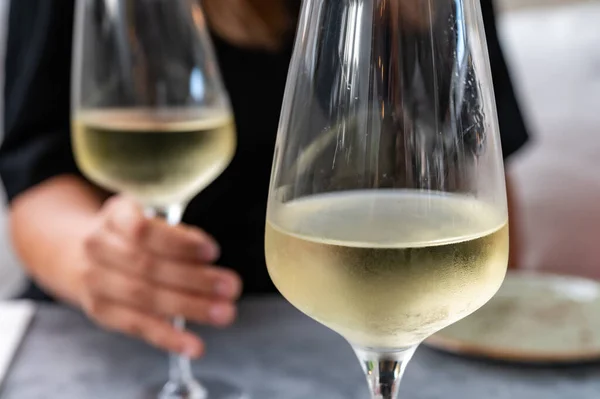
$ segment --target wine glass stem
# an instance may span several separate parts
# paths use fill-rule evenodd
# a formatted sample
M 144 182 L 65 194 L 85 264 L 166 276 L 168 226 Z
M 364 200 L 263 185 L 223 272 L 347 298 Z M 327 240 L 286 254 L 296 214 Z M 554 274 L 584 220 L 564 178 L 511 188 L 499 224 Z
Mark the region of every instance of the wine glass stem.
M 193 379 L 191 369 L 190 359 L 186 356 L 175 353 L 169 353 L 169 381 L 178 385 L 182 385 Z M 146 207 L 144 211 L 146 217 L 153 218 L 159 218 L 164 219 L 169 225 L 176 225 L 180 223 L 183 215 L 184 207 L 181 203 L 162 207 L 155 206 Z M 173 325 L 177 330 L 185 330 L 185 319 L 180 316 L 173 318 Z
M 169 353 L 169 381 L 180 384 L 188 382 L 193 378 L 191 368 L 190 359 L 187 357 L 177 353 Z M 185 319 L 179 316 L 172 319 L 173 324 L 176 329 L 181 330 L 185 330 Z
M 367 348 L 354 347 L 355 352 L 360 361 L 367 378 L 371 394 L 373 399 L 397 399 L 400 383 L 406 367 L 418 346 L 414 346 L 405 349 L 389 351 Z

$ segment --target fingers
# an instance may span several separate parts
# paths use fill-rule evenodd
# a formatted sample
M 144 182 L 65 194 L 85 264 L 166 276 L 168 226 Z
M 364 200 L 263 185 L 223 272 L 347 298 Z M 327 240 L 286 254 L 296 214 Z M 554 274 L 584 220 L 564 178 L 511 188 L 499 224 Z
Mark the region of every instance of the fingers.
M 203 354 L 204 350 L 203 342 L 199 338 L 188 332 L 176 330 L 170 323 L 164 319 L 144 313 L 107 301 L 97 301 L 89 303 L 86 310 L 91 318 L 103 327 L 107 329 L 124 333 L 139 338 L 156 347 L 170 352 L 184 354 L 192 358 L 198 358 Z
M 159 219 L 149 219 L 144 216 L 141 210 L 134 201 L 121 197 L 115 197 L 106 205 L 106 225 L 107 229 L 121 235 L 136 245 L 160 256 L 197 261 L 211 262 L 217 259 L 219 255 L 219 248 L 216 242 L 208 235 L 201 230 L 190 226 L 172 226 Z
M 95 268 L 88 271 L 84 278 L 92 297 L 99 298 L 119 303 L 127 307 L 131 307 L 144 312 L 170 317 L 181 316 L 193 321 L 204 324 L 208 324 L 218 327 L 224 327 L 232 323 L 236 315 L 235 305 L 229 301 L 202 296 L 191 295 L 188 293 L 169 289 L 138 278 L 129 276 L 110 269 Z
M 203 324 L 223 327 L 232 323 L 236 315 L 235 301 L 241 293 L 241 281 L 235 272 L 207 265 L 219 256 L 219 249 L 215 241 L 200 229 L 183 226 L 172 226 L 160 219 L 147 219 L 134 201 L 117 195 L 106 202 L 93 229 L 84 237 L 82 250 L 86 260 L 78 278 L 82 287 L 79 298 L 80 304 L 93 320 L 107 328 L 140 338 L 157 347 L 193 357 L 200 356 L 203 350 L 202 342 L 189 332 L 176 330 L 166 319 L 178 316 Z
M 178 331 L 165 319 L 180 316 L 195 322 L 221 327 L 231 324 L 236 316 L 235 300 L 240 296 L 242 282 L 234 272 L 206 264 L 215 260 L 219 255 L 219 249 L 215 241 L 200 229 L 183 226 L 171 226 L 159 219 L 147 219 L 134 201 L 118 196 L 107 201 L 93 231 L 89 231 L 83 242 L 83 251 L 86 255 L 86 266 L 81 272 L 82 293 L 80 303 L 93 320 L 107 328 L 140 338 L 160 348 L 194 357 L 200 356 L 203 350 L 202 342 L 198 338 L 186 331 Z
M 163 285 L 174 290 L 182 290 L 194 294 L 233 300 L 237 299 L 241 292 L 241 281 L 237 274 L 228 270 L 212 266 L 186 262 L 179 262 L 157 257 L 142 250 L 137 249 L 112 232 L 103 232 L 92 237 L 87 243 L 87 249 L 90 255 L 99 263 L 119 271 L 133 275 L 159 285 Z

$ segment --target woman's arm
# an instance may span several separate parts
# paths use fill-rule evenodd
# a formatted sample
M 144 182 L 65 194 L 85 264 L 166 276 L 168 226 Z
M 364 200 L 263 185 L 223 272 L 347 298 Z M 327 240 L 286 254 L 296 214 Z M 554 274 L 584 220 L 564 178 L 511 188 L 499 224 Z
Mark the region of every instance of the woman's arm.
M 80 176 L 72 156 L 69 132 L 70 118 L 69 101 L 72 22 L 74 11 L 74 0 L 65 0 L 60 8 L 53 3 L 36 0 L 20 0 L 11 3 L 8 20 L 8 34 L 5 65 L 6 80 L 4 95 L 5 99 L 4 138 L 0 151 L 0 173 L 10 204 L 10 226 L 13 243 L 28 272 L 42 283 L 51 292 L 72 303 L 75 299 L 77 262 L 66 261 L 65 243 L 73 243 L 82 233 L 82 226 L 100 207 L 103 196 Z
M 62 175 L 48 180 L 18 196 L 13 200 L 10 212 L 10 233 L 17 253 L 28 272 L 44 289 L 65 301 L 77 306 L 81 297 L 78 289 L 82 287 L 83 255 L 72 249 L 82 248 L 82 242 L 89 233 L 104 199 L 104 195 L 79 177 L 72 175 Z
M 103 195 L 79 177 L 65 175 L 52 178 L 22 193 L 13 200 L 10 220 L 11 234 L 17 251 L 32 277 L 49 292 L 85 311 L 89 317 L 105 328 L 135 336 L 161 348 L 195 357 L 203 353 L 203 343 L 191 333 L 177 330 L 164 318 L 182 315 L 198 323 L 225 326 L 232 322 L 235 316 L 235 302 L 241 290 L 239 278 L 232 272 L 209 265 L 218 255 L 214 242 L 198 229 L 183 226 L 173 227 L 162 221 L 145 219 L 135 203 L 124 198 L 114 197 L 108 201 L 103 201 Z

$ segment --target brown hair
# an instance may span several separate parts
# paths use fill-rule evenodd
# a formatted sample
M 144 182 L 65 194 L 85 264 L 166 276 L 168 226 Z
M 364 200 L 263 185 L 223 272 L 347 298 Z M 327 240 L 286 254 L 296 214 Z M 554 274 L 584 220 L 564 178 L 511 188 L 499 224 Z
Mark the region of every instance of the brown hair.
M 290 7 L 290 0 L 202 0 L 201 2 L 211 29 L 219 36 L 235 45 L 251 48 L 258 48 L 271 51 L 278 50 L 295 27 L 297 16 L 294 7 Z

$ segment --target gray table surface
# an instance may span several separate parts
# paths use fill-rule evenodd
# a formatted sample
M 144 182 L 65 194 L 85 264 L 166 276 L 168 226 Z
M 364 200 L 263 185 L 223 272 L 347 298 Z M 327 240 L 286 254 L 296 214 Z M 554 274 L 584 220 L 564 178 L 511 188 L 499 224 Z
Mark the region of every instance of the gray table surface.
M 244 387 L 253 399 L 366 399 L 368 395 L 360 367 L 349 345 L 340 337 L 301 314 L 280 298 L 246 300 L 242 302 L 239 320 L 233 328 L 221 331 L 200 329 L 208 348 L 206 356 L 194 365 L 198 375 L 228 378 Z M 167 371 L 165 355 L 136 341 L 98 329 L 77 312 L 56 306 L 41 305 L 38 309 L 30 329 L 0 393 L 1 399 L 143 399 L 144 387 L 163 382 Z M 409 365 L 399 399 L 600 399 L 600 365 L 555 368 L 518 366 L 457 357 L 421 347 Z

